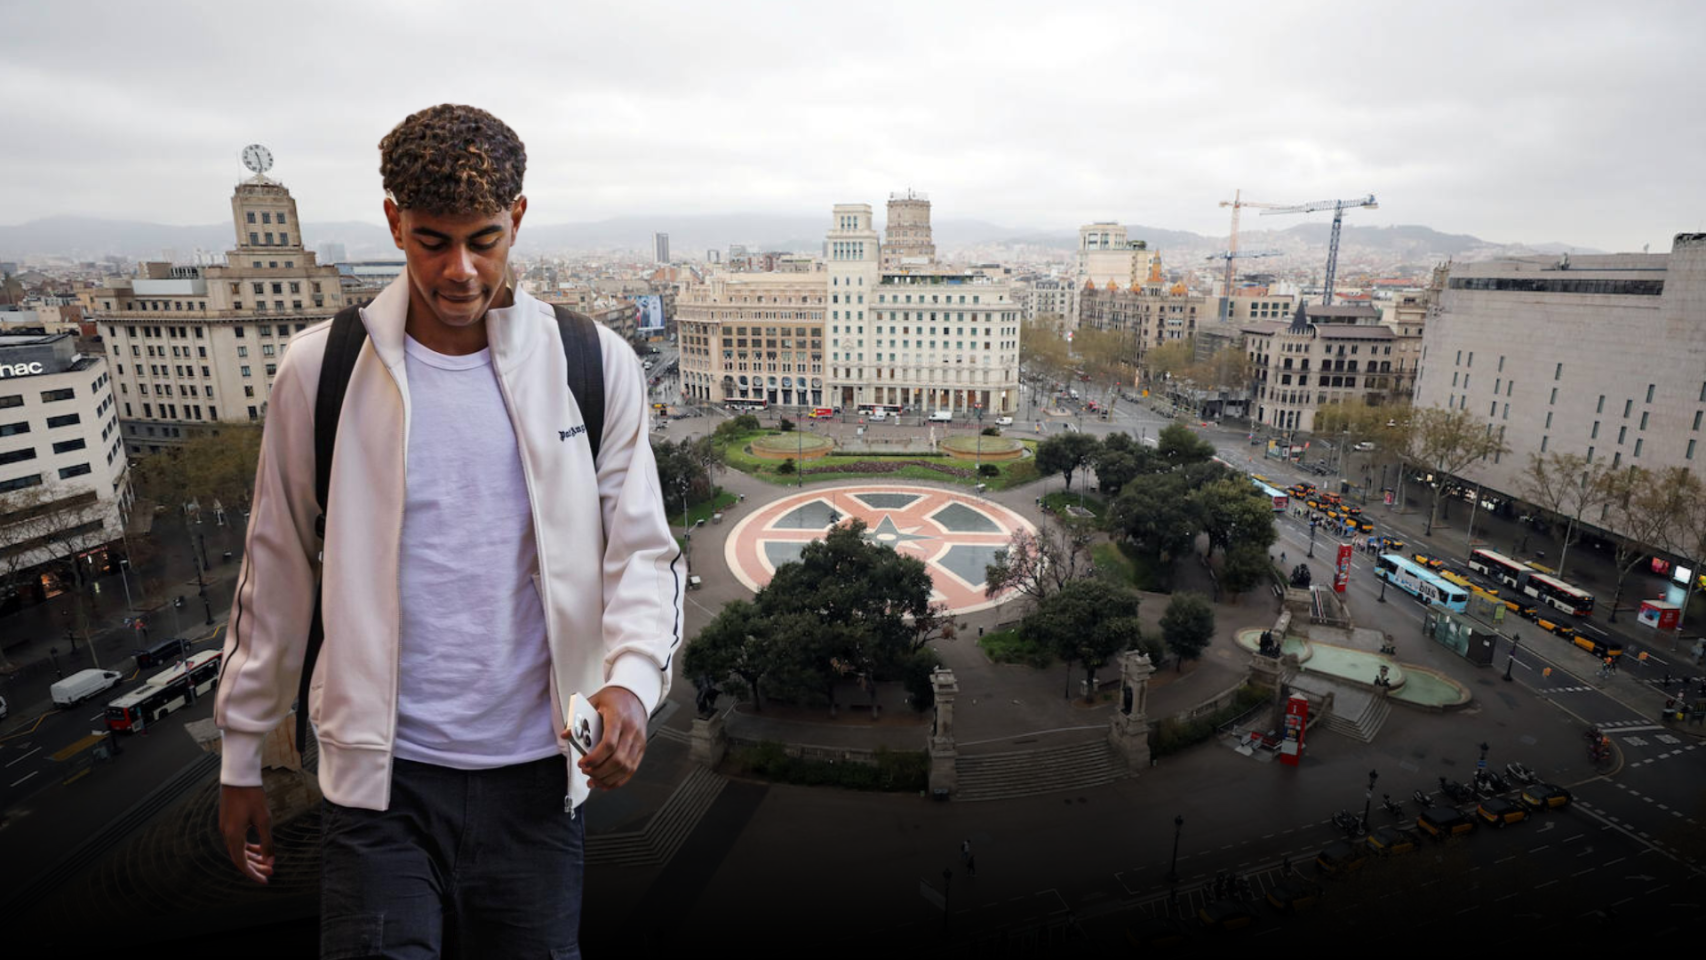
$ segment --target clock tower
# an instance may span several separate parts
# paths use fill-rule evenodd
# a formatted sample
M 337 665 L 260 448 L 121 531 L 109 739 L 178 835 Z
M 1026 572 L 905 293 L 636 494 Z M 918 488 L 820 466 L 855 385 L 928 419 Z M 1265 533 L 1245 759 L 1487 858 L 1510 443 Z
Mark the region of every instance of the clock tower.
M 299 255 L 303 253 L 300 225 L 294 200 L 284 185 L 266 175 L 272 164 L 271 152 L 260 144 L 251 144 L 242 151 L 243 164 L 255 175 L 238 184 L 232 199 L 232 205 L 237 246 L 235 253 L 240 256 L 273 255 L 284 253 Z

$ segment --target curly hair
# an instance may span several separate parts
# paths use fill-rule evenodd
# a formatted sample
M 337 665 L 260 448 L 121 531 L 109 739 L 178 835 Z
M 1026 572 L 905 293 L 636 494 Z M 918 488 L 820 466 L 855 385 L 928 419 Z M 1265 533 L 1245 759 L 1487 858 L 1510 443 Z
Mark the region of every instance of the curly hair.
M 512 129 L 487 112 L 471 106 L 443 104 L 410 115 L 380 141 L 382 183 L 399 208 L 420 210 L 431 214 L 492 216 L 508 208 L 521 193 L 526 163 L 525 147 Z

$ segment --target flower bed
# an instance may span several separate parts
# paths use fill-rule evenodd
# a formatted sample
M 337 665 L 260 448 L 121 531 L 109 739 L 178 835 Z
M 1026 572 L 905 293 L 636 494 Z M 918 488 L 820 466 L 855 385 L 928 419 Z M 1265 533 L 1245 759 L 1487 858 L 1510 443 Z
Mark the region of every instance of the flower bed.
M 882 474 L 898 472 L 909 465 L 964 479 L 971 478 L 974 474 L 974 470 L 925 460 L 910 460 L 887 459 L 879 461 L 860 461 L 808 468 L 799 471 L 804 475 L 838 473 Z

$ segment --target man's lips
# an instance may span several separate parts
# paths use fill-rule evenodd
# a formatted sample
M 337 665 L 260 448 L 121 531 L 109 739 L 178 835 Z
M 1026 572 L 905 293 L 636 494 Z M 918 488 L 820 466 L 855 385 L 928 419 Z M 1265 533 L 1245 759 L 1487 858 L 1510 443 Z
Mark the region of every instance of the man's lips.
M 441 292 L 437 295 L 441 299 L 456 303 L 471 303 L 476 301 L 480 298 L 478 293 L 473 293 L 462 295 L 454 295 Z

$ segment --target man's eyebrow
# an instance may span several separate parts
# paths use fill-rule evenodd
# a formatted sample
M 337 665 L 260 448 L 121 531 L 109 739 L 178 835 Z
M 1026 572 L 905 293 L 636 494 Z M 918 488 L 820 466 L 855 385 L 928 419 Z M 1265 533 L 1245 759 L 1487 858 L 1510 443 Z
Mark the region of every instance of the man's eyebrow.
M 410 231 L 414 235 L 443 240 L 452 240 L 452 237 L 444 233 L 422 226 L 417 226 Z M 502 226 L 493 224 L 485 227 L 468 236 L 470 240 L 481 238 L 494 233 L 500 233 L 504 230 Z

